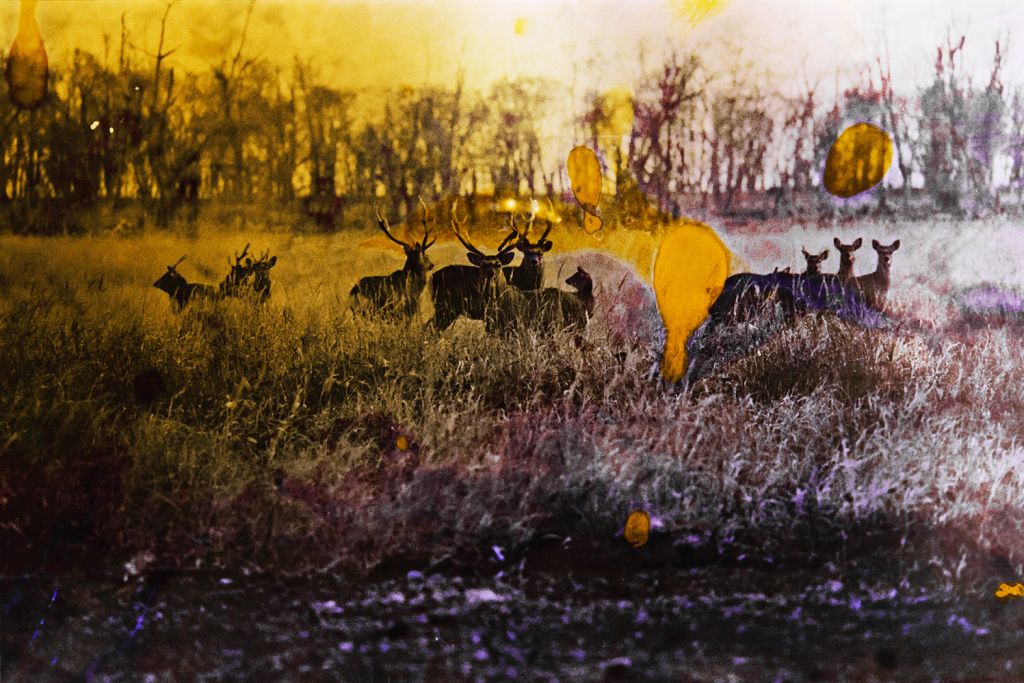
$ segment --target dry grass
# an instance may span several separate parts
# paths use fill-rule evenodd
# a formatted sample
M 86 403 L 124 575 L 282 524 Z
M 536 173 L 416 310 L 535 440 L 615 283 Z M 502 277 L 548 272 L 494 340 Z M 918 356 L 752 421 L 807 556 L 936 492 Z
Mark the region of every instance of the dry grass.
M 665 388 L 649 377 L 655 359 L 642 348 L 621 349 L 595 333 L 496 337 L 463 320 L 440 336 L 416 322 L 407 326 L 352 315 L 344 295 L 359 276 L 401 266 L 399 254 L 356 251 L 341 237 L 209 233 L 192 241 L 163 234 L 127 238 L 39 239 L 4 237 L 0 285 L 0 537 L 6 562 L 38 567 L 82 545 L 116 561 L 141 548 L 155 549 L 165 563 L 259 564 L 299 570 L 328 565 L 361 571 L 398 558 L 471 562 L 496 543 L 514 556 L 553 534 L 590 547 L 588 558 L 625 550 L 619 531 L 629 510 L 642 506 L 655 517 L 649 554 L 667 562 L 704 561 L 814 562 L 849 559 L 888 549 L 908 567 L 946 574 L 950 580 L 1018 579 L 1024 566 L 1022 447 L 1024 355 L 1019 337 L 1005 329 L 953 333 L 917 317 L 914 330 L 864 331 L 828 318 L 807 318 L 691 389 Z M 165 295 L 149 286 L 167 264 L 188 251 L 185 272 L 211 283 L 227 272 L 223 260 L 247 241 L 279 255 L 271 304 L 264 308 L 244 301 L 196 305 L 175 316 Z M 893 291 L 894 307 L 906 319 L 946 285 L 903 274 L 908 287 Z M 900 278 L 900 256 L 914 250 L 916 226 L 905 226 L 893 273 Z M 157 376 L 164 388 L 137 389 L 137 379 Z M 442 246 L 434 262 L 455 261 L 457 252 Z M 961 268 L 953 253 L 945 265 Z

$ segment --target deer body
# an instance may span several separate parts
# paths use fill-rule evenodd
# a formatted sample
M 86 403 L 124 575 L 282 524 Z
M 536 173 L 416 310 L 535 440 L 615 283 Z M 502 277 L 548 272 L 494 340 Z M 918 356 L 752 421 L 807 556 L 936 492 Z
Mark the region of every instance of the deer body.
M 852 280 L 856 289 L 860 292 L 866 304 L 876 311 L 884 312 L 886 305 L 887 295 L 891 281 L 890 274 L 892 253 L 900 247 L 900 240 L 898 239 L 888 246 L 880 244 L 877 240 L 872 240 L 872 248 L 877 252 L 878 258 L 876 270 L 869 274 L 857 277 Z
M 167 293 L 175 303 L 178 311 L 179 311 L 194 298 L 205 298 L 213 300 L 220 299 L 223 295 L 220 289 L 206 284 L 190 283 L 176 271 L 175 266 L 168 266 L 168 271 L 155 282 L 153 286 Z
M 862 239 L 858 238 L 852 243 L 848 245 L 841 243 L 838 238 L 834 238 L 834 245 L 838 250 L 840 254 L 840 264 L 837 276 L 844 282 L 848 282 L 854 278 L 854 270 L 853 268 L 855 259 L 854 252 L 862 246 Z
M 532 328 L 549 329 L 555 328 L 579 330 L 585 327 L 594 309 L 593 283 L 588 273 L 579 267 L 576 273 L 565 281 L 577 291 L 569 292 L 556 288 L 546 288 L 522 291 L 512 288 L 504 290 L 493 315 L 488 317 L 489 326 L 495 331 L 509 330 L 518 325 L 525 325 Z
M 472 265 L 449 265 L 431 275 L 430 288 L 435 310 L 434 325 L 440 330 L 445 330 L 461 315 L 472 319 L 485 320 L 494 307 L 506 305 L 499 301 L 504 291 L 511 288 L 499 271 L 503 266 L 507 266 L 514 257 L 512 250 L 516 247 L 510 243 L 517 233 L 511 232 L 500 244 L 496 254 L 485 254 L 469 242 L 460 232 L 460 224 L 456 218 L 456 201 L 452 208 L 451 224 L 454 234 L 468 251 L 467 257 Z M 467 219 L 460 222 L 463 226 Z
M 252 287 L 261 301 L 266 301 L 270 294 L 270 284 L 269 271 L 276 263 L 278 257 L 268 257 L 266 253 L 257 261 L 247 258 L 242 261 L 248 250 L 248 243 L 240 255 L 236 255 L 235 263 L 231 267 L 227 276 L 218 286 L 188 282 L 175 268 L 185 259 L 184 255 L 174 264 L 167 267 L 167 271 L 152 285 L 167 293 L 175 303 L 179 311 L 195 297 L 217 300 L 230 296 L 241 296 L 245 294 L 247 281 L 252 277 Z
M 424 235 L 422 240 L 411 244 L 398 239 L 392 233 L 386 220 L 377 212 L 378 226 L 387 237 L 402 247 L 406 257 L 405 263 L 402 269 L 383 276 L 370 276 L 362 278 L 350 291 L 350 296 L 367 301 L 378 312 L 406 319 L 411 318 L 416 312 L 419 297 L 426 283 L 426 274 L 433 266 L 426 254 L 427 250 L 435 241 L 428 242 L 429 232 L 427 227 L 426 210 L 424 205 L 423 214 Z

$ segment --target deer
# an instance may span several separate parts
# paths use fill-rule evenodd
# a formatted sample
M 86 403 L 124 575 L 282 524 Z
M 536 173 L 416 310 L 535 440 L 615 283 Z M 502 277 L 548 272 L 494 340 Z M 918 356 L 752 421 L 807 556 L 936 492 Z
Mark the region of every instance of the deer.
M 223 287 L 220 288 L 205 284 L 189 283 L 176 269 L 178 265 L 186 259 L 184 254 L 179 260 L 172 265 L 167 265 L 167 271 L 152 285 L 158 289 L 167 293 L 176 304 L 178 312 L 195 297 L 200 297 L 210 299 L 220 299 L 223 295 Z
M 253 283 L 252 288 L 260 302 L 265 302 L 269 299 L 270 295 L 271 284 L 269 270 L 277 264 L 277 256 L 269 257 L 269 250 L 263 253 L 259 259 L 249 264 L 250 272 L 253 278 Z
M 818 254 L 812 254 L 806 251 L 803 247 L 801 250 L 806 262 L 806 269 L 803 274 L 806 276 L 822 276 L 821 263 L 828 259 L 829 251 L 827 248 Z
M 514 215 L 511 219 L 511 228 L 518 236 L 514 247 L 523 254 L 521 265 L 512 267 L 506 267 L 501 270 L 505 281 L 522 290 L 541 290 L 543 279 L 543 263 L 544 253 L 550 250 L 553 245 L 551 241 L 546 239 L 552 228 L 553 224 L 549 217 L 546 221 L 548 226 L 538 240 L 532 243 L 529 238 L 529 232 L 532 227 L 537 214 L 535 208 L 530 216 L 529 221 L 522 233 L 517 230 Z
M 840 253 L 840 265 L 837 274 L 841 281 L 848 282 L 854 279 L 854 271 L 853 267 L 855 259 L 854 252 L 862 246 L 862 238 L 858 238 L 850 244 L 843 244 L 836 236 L 833 241 L 834 245 Z
M 877 253 L 877 263 L 876 270 L 872 273 L 853 278 L 853 282 L 855 287 L 863 297 L 865 303 L 873 309 L 879 312 L 885 312 L 887 295 L 891 282 L 890 275 L 892 254 L 900 247 L 900 240 L 896 239 L 891 245 L 883 245 L 873 238 L 872 247 Z
M 500 293 L 497 306 L 488 318 L 489 331 L 509 332 L 519 326 L 525 325 L 535 329 L 549 331 L 555 328 L 565 330 L 580 330 L 586 327 L 594 310 L 595 302 L 592 277 L 579 266 L 576 272 L 564 281 L 576 291 L 569 292 L 553 287 L 530 290 L 519 290 L 511 286 Z
M 433 325 L 440 330 L 445 330 L 461 315 L 474 319 L 486 321 L 487 310 L 497 304 L 498 294 L 509 287 L 503 276 L 498 274 L 499 269 L 508 265 L 514 257 L 516 231 L 510 232 L 502 241 L 494 254 L 486 254 L 469 242 L 461 231 L 468 221 L 468 217 L 459 220 L 456 215 L 458 200 L 456 199 L 451 210 L 451 227 L 456 237 L 467 250 L 467 257 L 472 265 L 449 265 L 432 274 L 430 281 L 430 288 L 435 310 Z
M 234 264 L 228 259 L 230 268 L 228 274 L 218 286 L 196 283 L 190 283 L 175 269 L 187 256 L 182 256 L 176 263 L 167 267 L 167 271 L 152 285 L 167 293 L 176 304 L 178 312 L 196 296 L 212 300 L 218 300 L 230 296 L 242 296 L 245 292 L 245 286 L 250 277 L 254 278 L 252 287 L 262 303 L 269 298 L 270 290 L 269 269 L 276 264 L 277 257 L 268 257 L 268 251 L 258 260 L 254 262 L 251 257 L 246 258 L 250 244 L 246 244 L 241 254 L 236 254 Z
M 425 251 L 435 243 L 436 239 L 428 242 L 427 209 L 423 204 L 423 237 L 421 241 L 408 243 L 395 237 L 387 220 L 381 216 L 379 209 L 375 206 L 375 213 L 379 229 L 391 240 L 403 248 L 406 258 L 403 268 L 383 276 L 370 276 L 362 278 L 350 291 L 350 296 L 367 301 L 375 309 L 380 313 L 408 319 L 415 314 L 420 294 L 426 284 L 426 273 L 434 268 Z

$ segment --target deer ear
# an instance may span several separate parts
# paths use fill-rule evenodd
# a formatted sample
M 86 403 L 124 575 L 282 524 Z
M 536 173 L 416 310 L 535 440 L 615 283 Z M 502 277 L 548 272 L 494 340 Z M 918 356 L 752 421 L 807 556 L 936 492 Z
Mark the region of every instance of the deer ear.
M 276 255 L 272 257 L 271 257 L 268 263 L 268 268 L 272 267 L 276 265 L 277 259 Z
M 542 251 L 546 252 L 550 250 L 553 246 L 552 240 L 544 240 L 540 245 Z
M 501 265 L 508 265 L 514 259 L 515 255 L 513 252 L 507 252 L 499 255 L 498 254 Z
M 833 243 L 836 248 L 839 249 L 842 247 L 841 243 L 837 237 L 834 237 Z
M 896 239 L 892 245 L 892 248 L 894 251 L 899 248 L 900 244 L 900 240 Z
M 853 244 L 853 248 L 855 249 L 859 249 L 862 245 L 863 241 L 862 238 L 858 237 Z
M 801 250 L 801 251 L 805 258 L 811 256 L 806 250 L 806 249 L 802 247 Z
M 822 260 L 827 260 L 829 255 L 829 249 L 824 249 L 819 256 Z
M 471 252 L 467 252 L 467 257 L 470 263 L 478 267 L 483 267 L 483 260 L 481 256 L 475 253 Z
M 873 239 L 872 242 L 872 248 L 876 250 L 878 250 L 881 246 L 877 239 Z

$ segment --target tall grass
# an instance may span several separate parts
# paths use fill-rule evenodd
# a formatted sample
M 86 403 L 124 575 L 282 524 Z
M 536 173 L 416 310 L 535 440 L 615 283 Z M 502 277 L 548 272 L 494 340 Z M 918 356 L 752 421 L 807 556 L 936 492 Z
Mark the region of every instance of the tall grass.
M 656 360 L 642 348 L 621 348 L 593 331 L 487 335 L 480 322 L 460 321 L 441 335 L 416 321 L 403 325 L 351 313 L 342 294 L 360 276 L 391 267 L 354 260 L 328 237 L 210 235 L 191 242 L 158 234 L 125 240 L 4 238 L 0 308 L 0 498 L 5 564 L 37 566 L 84 546 L 112 560 L 149 548 L 168 564 L 206 563 L 366 570 L 389 560 L 473 562 L 498 544 L 513 558 L 556 536 L 588 561 L 632 552 L 619 533 L 630 509 L 644 508 L 655 518 L 653 540 L 639 552 L 653 562 L 748 561 L 789 564 L 868 557 L 884 546 L 904 563 L 956 581 L 1019 577 L 1024 561 L 1022 450 L 1024 351 L 1013 331 L 862 330 L 830 318 L 807 318 L 783 329 L 758 351 L 728 364 L 689 389 L 661 386 L 649 373 Z M 218 278 L 217 261 L 249 241 L 280 255 L 270 305 L 240 300 L 192 305 L 178 316 L 151 281 L 184 250 L 208 282 Z M 911 308 L 913 292 L 894 292 L 897 306 Z

